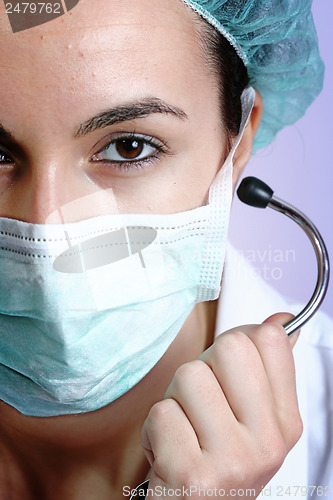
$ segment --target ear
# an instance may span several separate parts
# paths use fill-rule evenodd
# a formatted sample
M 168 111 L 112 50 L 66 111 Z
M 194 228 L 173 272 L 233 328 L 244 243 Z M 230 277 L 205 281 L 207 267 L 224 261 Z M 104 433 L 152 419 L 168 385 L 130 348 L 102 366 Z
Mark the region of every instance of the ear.
M 263 106 L 263 101 L 261 96 L 256 89 L 256 94 L 255 99 L 254 106 L 247 124 L 241 141 L 236 150 L 234 158 L 233 179 L 233 187 L 235 187 L 239 179 L 242 174 L 244 169 L 250 158 L 252 150 L 254 138 L 257 130 L 259 126 L 262 114 Z

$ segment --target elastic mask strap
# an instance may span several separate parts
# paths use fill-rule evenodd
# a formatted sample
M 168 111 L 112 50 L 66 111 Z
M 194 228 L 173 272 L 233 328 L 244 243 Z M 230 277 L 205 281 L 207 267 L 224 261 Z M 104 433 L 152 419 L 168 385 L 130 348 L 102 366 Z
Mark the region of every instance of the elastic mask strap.
M 241 96 L 242 116 L 239 132 L 229 153 L 222 167 L 221 167 L 212 184 L 209 191 L 209 204 L 221 201 L 221 195 L 226 199 L 226 194 L 221 191 L 222 184 L 226 190 L 226 183 L 230 183 L 230 191 L 229 196 L 232 197 L 232 178 L 233 160 L 236 150 L 239 145 L 244 133 L 245 128 L 249 119 L 254 105 L 255 95 L 255 91 L 252 87 L 248 87 L 243 92 Z
M 251 87 L 247 87 L 243 92 L 241 96 L 242 116 L 239 133 L 236 138 L 232 148 L 228 156 L 233 159 L 235 152 L 243 136 L 245 128 L 247 124 L 251 114 L 254 105 L 255 97 L 255 90 Z

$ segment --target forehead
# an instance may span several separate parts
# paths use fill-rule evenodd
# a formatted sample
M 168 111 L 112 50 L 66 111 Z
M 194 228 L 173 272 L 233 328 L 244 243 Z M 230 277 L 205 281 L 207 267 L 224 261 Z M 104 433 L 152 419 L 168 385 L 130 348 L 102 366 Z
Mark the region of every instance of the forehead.
M 83 116 L 90 112 L 90 103 L 105 96 L 109 107 L 111 97 L 116 102 L 141 97 L 142 86 L 146 84 L 148 93 L 162 95 L 185 85 L 192 80 L 192 92 L 203 77 L 203 60 L 197 39 L 193 12 L 179 0 L 80 0 L 79 4 L 69 13 L 43 25 L 21 32 L 12 34 L 2 5 L 1 19 L 0 88 L 0 114 L 10 110 L 10 116 L 17 118 L 16 113 L 24 116 L 25 110 L 31 114 L 31 102 L 38 100 L 38 107 L 50 113 L 62 106 L 81 111 Z
M 127 58 L 134 52 L 139 51 L 143 54 L 152 49 L 151 43 L 168 53 L 167 48 L 176 49 L 189 48 L 193 41 L 194 32 L 193 13 L 179 0 L 103 0 L 80 0 L 79 4 L 73 10 L 57 19 L 39 26 L 17 33 L 12 34 L 3 2 L 0 3 L 0 31 L 2 60 L 10 57 L 19 63 L 19 67 L 29 66 L 30 60 L 37 60 L 41 63 L 46 60 L 52 60 L 54 64 L 68 60 L 71 56 L 71 52 L 65 49 L 77 48 L 82 50 L 78 53 L 72 52 L 73 56 L 94 55 L 110 56 L 114 53 Z M 178 51 L 174 51 L 172 56 L 176 57 Z
M 34 77 L 57 72 L 58 77 L 62 76 L 63 70 L 67 70 L 72 66 L 84 72 L 86 67 L 95 65 L 96 71 L 102 61 L 127 62 L 135 70 L 140 68 L 143 72 L 150 63 L 155 64 L 160 58 L 164 62 L 174 63 L 184 64 L 189 55 L 196 56 L 195 31 L 192 12 L 179 0 L 87 0 L 81 0 L 74 10 L 59 18 L 40 26 L 22 32 L 11 34 L 9 23 L 2 4 L 0 35 L 1 39 L 1 64 L 8 71 L 34 72 Z M 117 64 L 113 65 L 113 72 L 117 73 Z
M 149 23 L 149 25 L 158 24 L 161 28 L 170 21 L 177 24 L 177 20 L 183 22 L 190 19 L 191 11 L 184 4 L 181 0 L 76 0 L 76 5 L 68 13 L 57 19 L 60 16 L 55 15 L 52 21 L 47 22 L 42 10 L 40 15 L 44 22 L 42 26 L 38 26 L 25 30 L 24 33 L 44 33 L 66 32 L 69 26 L 74 29 L 79 27 L 84 28 L 111 25 L 115 26 L 121 24 L 125 25 L 129 23 Z M 0 2 L 0 34 L 11 34 L 10 22 L 6 13 L 6 9 L 15 10 L 13 4 L 5 2 Z M 29 7 L 22 8 L 28 4 L 28 2 L 21 5 L 19 11 L 15 15 L 19 12 L 20 16 L 24 16 L 25 9 L 29 15 Z M 17 39 L 23 31 L 15 33 Z M 39 15 L 37 11 L 34 18 Z M 18 23 L 23 26 L 24 22 Z

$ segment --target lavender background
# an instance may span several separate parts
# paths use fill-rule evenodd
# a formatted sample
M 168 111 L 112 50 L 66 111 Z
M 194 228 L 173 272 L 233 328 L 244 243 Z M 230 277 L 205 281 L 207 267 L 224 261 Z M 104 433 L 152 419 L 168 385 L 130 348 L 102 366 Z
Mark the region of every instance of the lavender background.
M 324 238 L 333 266 L 333 163 L 332 159 L 333 143 L 333 65 L 332 46 L 333 42 L 331 21 L 333 17 L 333 1 L 314 0 L 313 11 L 319 39 L 320 53 L 325 63 L 326 71 L 323 91 L 300 121 L 280 133 L 274 143 L 254 155 L 246 169 L 244 176 L 255 175 L 271 186 L 277 196 L 291 203 L 304 212 L 316 225 Z M 313 249 L 307 237 L 296 224 L 284 216 L 269 209 L 263 210 L 248 207 L 235 198 L 231 219 L 230 240 L 252 262 L 258 273 L 285 296 L 305 304 L 312 294 L 316 280 L 316 263 Z M 333 316 L 333 277 L 322 308 L 328 315 Z

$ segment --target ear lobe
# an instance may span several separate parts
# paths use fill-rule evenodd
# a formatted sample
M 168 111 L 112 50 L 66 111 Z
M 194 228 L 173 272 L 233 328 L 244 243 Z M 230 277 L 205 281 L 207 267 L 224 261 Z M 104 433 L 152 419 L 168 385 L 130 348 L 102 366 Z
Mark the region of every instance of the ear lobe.
M 261 118 L 263 109 L 263 101 L 260 93 L 256 90 L 255 102 L 248 122 L 244 131 L 243 136 L 236 150 L 234 158 L 233 181 L 233 186 L 235 187 L 239 179 L 242 174 L 244 169 L 250 158 L 252 150 L 254 138 L 260 123 Z

